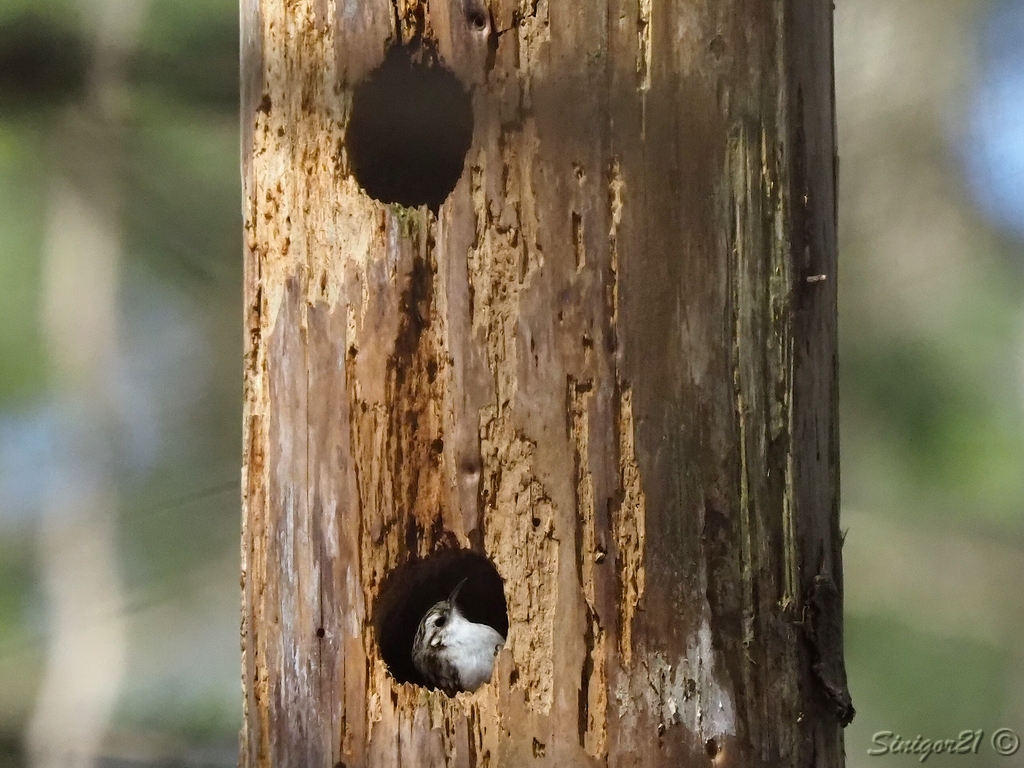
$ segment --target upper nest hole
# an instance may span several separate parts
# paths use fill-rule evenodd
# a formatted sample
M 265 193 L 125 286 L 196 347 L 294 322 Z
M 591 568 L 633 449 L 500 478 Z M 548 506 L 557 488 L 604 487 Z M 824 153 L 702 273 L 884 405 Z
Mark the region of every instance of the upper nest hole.
M 368 194 L 379 201 L 413 207 L 425 204 L 436 211 L 454 188 L 461 174 L 473 135 L 473 116 L 470 96 L 455 75 L 441 65 L 435 52 L 425 42 L 413 47 L 395 45 L 390 48 L 382 64 L 356 86 L 346 140 L 351 166 L 356 180 Z

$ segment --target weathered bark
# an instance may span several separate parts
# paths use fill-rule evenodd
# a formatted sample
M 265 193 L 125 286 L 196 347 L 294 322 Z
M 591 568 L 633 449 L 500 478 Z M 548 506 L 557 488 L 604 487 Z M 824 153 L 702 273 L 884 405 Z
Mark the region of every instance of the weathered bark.
M 842 662 L 836 359 L 835 151 L 831 55 L 831 2 L 816 0 L 653 0 L 570 3 L 494 0 L 483 30 L 476 0 L 247 0 L 243 1 L 243 111 L 247 305 L 243 661 L 246 706 L 241 765 L 274 767 L 632 765 L 842 765 L 841 721 L 850 716 Z M 346 138 L 354 87 L 382 61 L 389 45 L 420 34 L 436 42 L 442 60 L 473 92 L 474 130 L 462 177 L 436 214 L 376 202 L 353 179 Z M 372 621 L 386 577 L 405 562 L 454 545 L 485 554 L 503 577 L 510 631 L 490 686 L 453 698 L 390 677 Z

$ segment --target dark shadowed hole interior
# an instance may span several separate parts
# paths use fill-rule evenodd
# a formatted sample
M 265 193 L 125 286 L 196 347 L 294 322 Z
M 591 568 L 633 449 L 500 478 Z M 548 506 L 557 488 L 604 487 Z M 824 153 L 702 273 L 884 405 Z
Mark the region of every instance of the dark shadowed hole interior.
M 413 207 L 425 204 L 436 211 L 458 182 L 472 140 L 473 118 L 470 96 L 456 76 L 441 65 L 436 55 L 425 42 L 414 47 L 392 46 L 382 64 L 356 86 L 346 140 L 351 168 L 356 180 L 368 194 L 379 201 Z
M 373 611 L 373 623 L 382 656 L 392 676 L 399 681 L 423 686 L 424 682 L 412 664 L 412 646 L 420 620 L 434 604 L 445 599 L 462 580 L 467 580 L 458 596 L 457 605 L 466 618 L 474 622 L 488 624 L 507 637 L 509 624 L 502 578 L 489 560 L 481 554 L 468 550 L 453 549 L 441 551 L 423 559 L 412 560 L 398 567 L 385 578 Z
M 711 758 L 716 758 L 720 750 L 718 743 L 713 737 L 707 740 L 705 745 L 707 754 Z

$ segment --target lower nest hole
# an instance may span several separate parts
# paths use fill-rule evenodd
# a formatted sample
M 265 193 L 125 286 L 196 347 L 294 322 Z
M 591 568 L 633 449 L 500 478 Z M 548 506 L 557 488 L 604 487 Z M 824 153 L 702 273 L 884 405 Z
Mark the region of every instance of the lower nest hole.
M 507 638 L 509 626 L 507 605 L 502 578 L 492 563 L 484 555 L 465 549 L 449 549 L 435 553 L 425 558 L 411 560 L 393 570 L 384 580 L 373 610 L 373 624 L 381 655 L 391 675 L 400 683 L 426 684 L 412 663 L 412 648 L 419 622 L 434 604 L 447 598 L 458 585 L 465 580 L 458 597 L 459 610 L 471 621 L 491 626 Z

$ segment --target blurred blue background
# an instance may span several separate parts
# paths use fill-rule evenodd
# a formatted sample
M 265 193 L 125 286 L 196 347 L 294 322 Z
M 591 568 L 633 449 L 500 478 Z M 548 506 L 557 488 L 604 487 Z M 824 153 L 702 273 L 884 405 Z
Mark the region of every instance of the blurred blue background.
M 238 549 L 241 374 L 241 234 L 237 115 L 237 6 L 229 0 L 5 0 L 0 12 L 0 615 L 0 766 L 233 766 L 240 722 Z M 875 731 L 944 739 L 970 728 L 987 732 L 978 756 L 930 759 L 999 767 L 1013 763 L 987 749 L 988 734 L 1003 726 L 1024 734 L 1024 169 L 1024 0 L 842 0 L 836 6 L 836 68 L 841 168 L 841 393 L 848 664 L 857 717 L 847 732 L 848 763 L 855 768 L 914 757 L 868 757 Z M 62 744 L 86 745 L 99 762 L 68 763 Z

